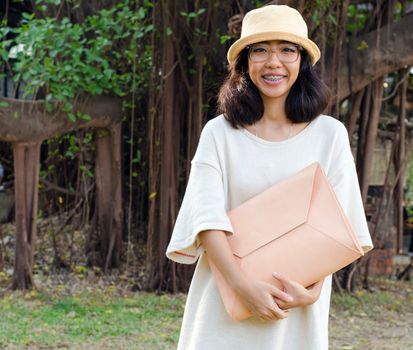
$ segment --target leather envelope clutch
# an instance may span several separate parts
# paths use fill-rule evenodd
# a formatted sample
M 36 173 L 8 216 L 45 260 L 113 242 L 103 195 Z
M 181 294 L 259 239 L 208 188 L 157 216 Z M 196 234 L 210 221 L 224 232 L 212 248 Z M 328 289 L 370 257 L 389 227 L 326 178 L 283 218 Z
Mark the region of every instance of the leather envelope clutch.
M 276 271 L 288 278 L 296 281 L 307 287 L 342 268 L 361 257 L 364 253 L 335 194 L 319 164 L 315 162 L 294 175 L 278 183 L 232 210 L 228 214 L 235 233 L 228 240 L 236 260 L 248 278 L 268 282 L 282 289 L 278 281 L 272 277 L 272 272 Z M 209 260 L 210 266 L 226 309 L 233 320 L 241 320 L 252 316 L 238 296 L 228 284 L 213 263 Z

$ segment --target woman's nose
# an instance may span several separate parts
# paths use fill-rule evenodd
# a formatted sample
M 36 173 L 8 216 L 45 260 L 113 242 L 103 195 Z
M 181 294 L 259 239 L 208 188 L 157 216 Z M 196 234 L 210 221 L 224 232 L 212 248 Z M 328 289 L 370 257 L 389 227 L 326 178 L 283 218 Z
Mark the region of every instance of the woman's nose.
M 277 52 L 275 51 L 270 51 L 269 54 L 269 56 L 266 62 L 266 65 L 270 67 L 277 67 L 282 65 L 280 64 L 282 64 L 277 55 Z

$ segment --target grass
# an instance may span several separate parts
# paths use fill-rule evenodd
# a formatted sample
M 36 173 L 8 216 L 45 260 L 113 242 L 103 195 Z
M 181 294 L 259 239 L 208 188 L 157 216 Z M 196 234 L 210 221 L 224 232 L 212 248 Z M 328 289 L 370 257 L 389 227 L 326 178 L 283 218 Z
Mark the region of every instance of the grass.
M 372 312 L 382 310 L 393 312 L 413 312 L 413 282 L 409 281 L 393 281 L 383 277 L 375 277 L 370 279 L 373 291 L 371 292 L 361 289 L 354 294 L 342 293 L 344 294 L 333 293 L 332 304 L 332 309 L 338 312 L 341 311 L 355 312 L 356 314 L 361 310 L 372 313 Z
M 184 298 L 180 296 L 156 295 L 144 293 L 123 297 L 111 297 L 101 293 L 85 293 L 71 297 L 56 298 L 46 294 L 33 292 L 28 294 L 15 293 L 5 296 L 0 303 L 0 348 L 13 349 L 40 348 L 44 349 L 65 348 L 78 349 L 87 348 L 140 349 L 174 349 L 179 332 L 180 320 L 182 314 Z
M 168 350 L 176 348 L 185 300 L 185 295 L 158 295 L 147 293 L 127 293 L 121 296 L 113 288 L 113 292 L 109 289 L 102 291 L 95 289 L 67 295 L 54 292 L 20 292 L 6 293 L 0 301 L 0 348 L 9 350 L 26 349 L 116 349 Z M 373 282 L 376 292 L 358 291 L 355 295 L 333 293 L 330 322 L 330 350 L 359 349 L 413 349 L 413 282 L 397 282 L 380 279 Z

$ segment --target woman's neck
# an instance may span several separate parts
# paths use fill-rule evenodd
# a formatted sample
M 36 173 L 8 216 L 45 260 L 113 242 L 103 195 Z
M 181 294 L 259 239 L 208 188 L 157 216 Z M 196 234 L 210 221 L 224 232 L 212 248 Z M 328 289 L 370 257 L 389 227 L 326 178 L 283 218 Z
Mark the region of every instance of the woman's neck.
M 271 98 L 267 98 L 263 96 L 264 109 L 264 113 L 260 123 L 267 124 L 267 123 L 272 124 L 291 124 L 291 121 L 287 117 L 285 110 L 285 98 L 276 98 L 278 99 Z

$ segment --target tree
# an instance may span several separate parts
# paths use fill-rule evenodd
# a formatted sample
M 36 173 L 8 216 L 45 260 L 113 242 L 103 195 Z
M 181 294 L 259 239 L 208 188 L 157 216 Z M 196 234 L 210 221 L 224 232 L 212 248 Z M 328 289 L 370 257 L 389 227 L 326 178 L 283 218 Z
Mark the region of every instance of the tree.
M 125 62 L 136 68 L 135 56 L 138 52 L 138 40 L 152 29 L 144 24 L 146 14 L 144 7 L 131 8 L 127 2 L 85 17 L 83 23 L 72 23 L 68 17 L 38 17 L 34 14 L 23 14 L 27 24 L 15 28 L 3 27 L 0 32 L 3 40 L 0 46 L 0 53 L 4 64 L 12 74 L 17 82 L 24 82 L 25 96 L 31 96 L 35 101 L 17 100 L 3 97 L 0 102 L 0 140 L 13 143 L 14 157 L 17 237 L 15 269 L 13 279 L 13 288 L 30 288 L 33 283 L 32 274 L 34 247 L 36 235 L 37 199 L 40 147 L 43 140 L 83 127 L 94 127 L 103 129 L 97 136 L 96 187 L 96 201 L 94 221 L 88 245 L 89 261 L 102 266 L 106 270 L 120 265 L 120 251 L 123 227 L 121 157 L 121 120 L 123 111 L 120 97 L 128 95 L 130 83 L 136 84 L 137 75 L 123 66 Z M 22 48 L 14 57 L 9 56 L 13 47 Z M 123 52 L 109 51 L 116 45 L 121 45 Z M 51 9 L 39 7 L 39 11 Z

